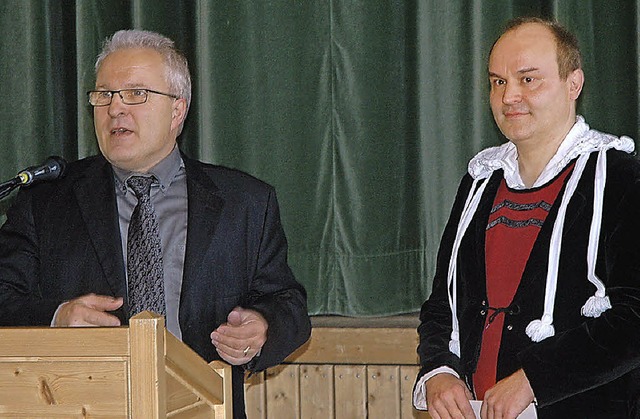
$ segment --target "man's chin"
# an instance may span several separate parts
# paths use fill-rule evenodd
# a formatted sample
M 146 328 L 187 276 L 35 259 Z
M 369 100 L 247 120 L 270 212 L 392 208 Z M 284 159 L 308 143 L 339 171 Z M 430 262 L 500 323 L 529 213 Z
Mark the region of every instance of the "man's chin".
M 120 154 L 112 153 L 108 155 L 105 155 L 106 159 L 111 163 L 111 165 L 123 170 L 135 172 L 139 171 L 140 159 L 135 156 L 126 154 Z
M 515 143 L 519 141 L 524 140 L 530 137 L 531 133 L 531 127 L 527 124 L 523 123 L 523 121 L 515 121 L 507 121 L 500 124 L 498 126 L 503 135 L 509 140 Z

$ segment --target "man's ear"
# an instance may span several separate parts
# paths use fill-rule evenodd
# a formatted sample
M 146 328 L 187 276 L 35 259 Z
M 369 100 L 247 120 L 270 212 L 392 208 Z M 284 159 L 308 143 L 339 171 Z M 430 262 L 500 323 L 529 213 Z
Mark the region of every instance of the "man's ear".
M 577 100 L 581 93 L 584 83 L 584 72 L 580 69 L 576 69 L 568 75 L 567 81 L 569 84 L 569 91 L 570 99 Z
M 172 130 L 177 128 L 181 126 L 184 121 L 186 117 L 187 108 L 186 99 L 180 98 L 175 100 L 172 111 L 172 121 L 171 126 Z

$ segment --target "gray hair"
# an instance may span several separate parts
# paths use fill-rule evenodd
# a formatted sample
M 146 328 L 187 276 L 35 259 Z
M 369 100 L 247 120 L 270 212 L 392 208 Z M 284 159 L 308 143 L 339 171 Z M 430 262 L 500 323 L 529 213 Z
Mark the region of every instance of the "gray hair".
M 176 47 L 174 42 L 170 39 L 164 36 L 154 32 L 141 30 L 121 30 L 114 33 L 111 37 L 106 39 L 103 45 L 102 50 L 97 57 L 95 65 L 96 76 L 105 58 L 110 54 L 120 50 L 134 48 L 146 48 L 154 50 L 161 54 L 165 63 L 165 78 L 170 90 L 170 93 L 186 100 L 188 111 L 191 100 L 191 81 L 187 59 Z

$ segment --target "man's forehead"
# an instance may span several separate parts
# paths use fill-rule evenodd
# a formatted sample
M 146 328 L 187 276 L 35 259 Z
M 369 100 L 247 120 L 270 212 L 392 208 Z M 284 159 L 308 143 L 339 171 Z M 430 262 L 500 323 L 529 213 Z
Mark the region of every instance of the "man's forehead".
M 529 67 L 538 65 L 535 62 L 546 57 L 555 61 L 556 55 L 556 40 L 551 31 L 543 25 L 532 23 L 528 23 L 507 32 L 500 37 L 492 49 L 489 59 L 489 67 L 496 61 L 508 61 L 515 64 L 518 67 Z
M 147 79 L 150 77 L 155 78 L 164 79 L 164 62 L 162 57 L 158 52 L 148 49 L 122 49 L 114 52 L 106 56 L 99 69 L 96 76 L 97 83 L 104 79 L 111 79 L 116 78 L 124 80 L 130 80 L 131 87 L 140 87 L 134 84 L 141 83 L 146 80 L 137 80 L 140 78 Z
M 537 46 L 544 47 L 540 49 L 546 49 L 556 44 L 556 40 L 552 31 L 547 27 L 538 23 L 527 23 L 510 30 L 504 33 L 495 44 L 492 53 L 497 49 L 506 45 L 509 46 L 519 46 L 523 47 L 528 46 Z

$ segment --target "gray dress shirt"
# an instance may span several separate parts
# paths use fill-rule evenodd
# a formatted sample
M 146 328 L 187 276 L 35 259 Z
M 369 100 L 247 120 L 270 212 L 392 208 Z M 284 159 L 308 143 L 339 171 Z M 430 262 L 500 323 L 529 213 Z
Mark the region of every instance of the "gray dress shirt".
M 127 238 L 129 222 L 137 200 L 132 190 L 126 186 L 126 180 L 133 175 L 143 175 L 152 174 L 159 180 L 153 183 L 151 189 L 151 202 L 154 207 L 158 221 L 162 248 L 166 307 L 166 328 L 181 340 L 181 333 L 178 320 L 181 288 L 185 255 L 187 228 L 187 188 L 185 168 L 177 146 L 173 151 L 146 174 L 134 173 L 114 167 L 116 194 L 119 217 L 119 222 L 125 267 L 127 262 Z

